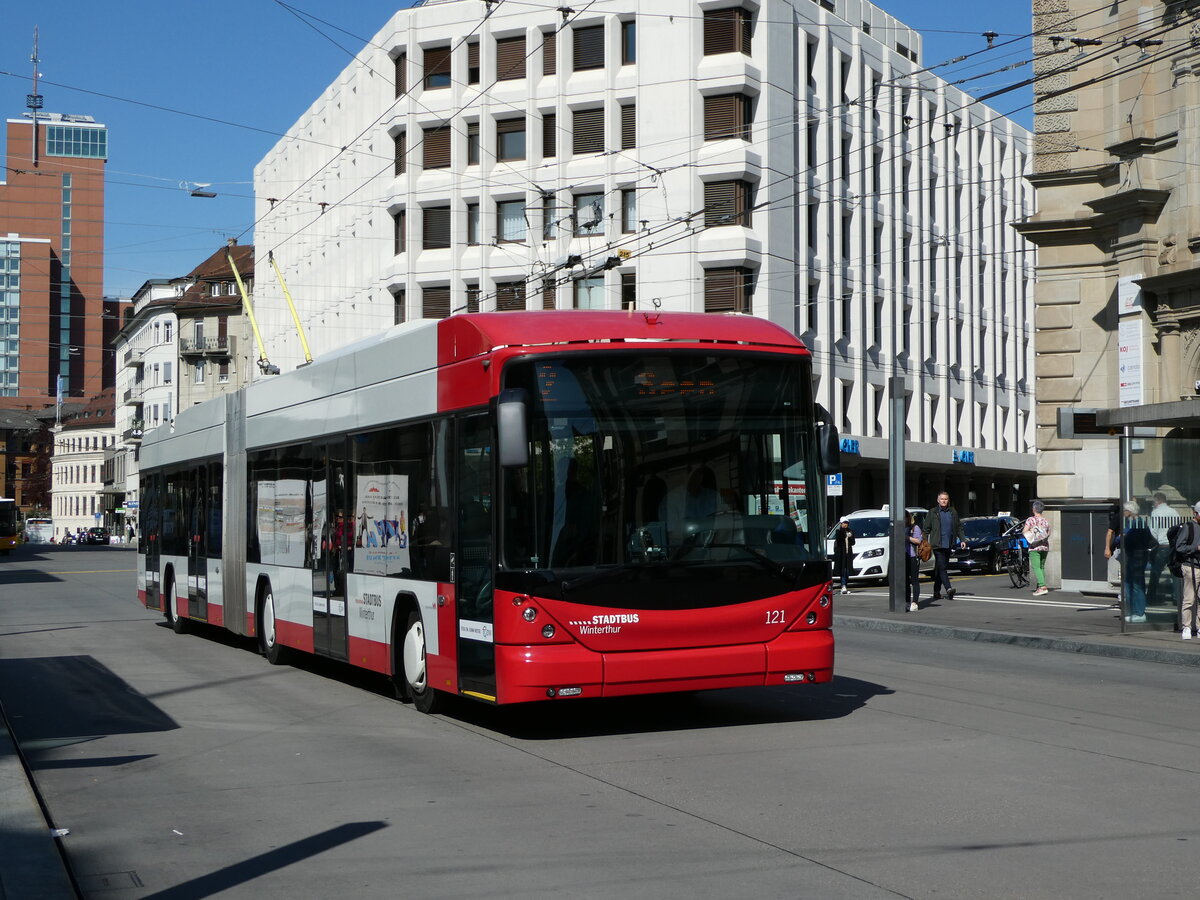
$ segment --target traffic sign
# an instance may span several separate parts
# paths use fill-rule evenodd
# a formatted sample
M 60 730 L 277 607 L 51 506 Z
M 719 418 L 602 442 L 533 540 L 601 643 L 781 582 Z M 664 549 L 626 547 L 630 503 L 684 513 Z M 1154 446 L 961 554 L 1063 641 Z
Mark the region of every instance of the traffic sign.
M 826 490 L 827 496 L 842 496 L 843 492 L 843 488 L 842 473 L 827 474 Z

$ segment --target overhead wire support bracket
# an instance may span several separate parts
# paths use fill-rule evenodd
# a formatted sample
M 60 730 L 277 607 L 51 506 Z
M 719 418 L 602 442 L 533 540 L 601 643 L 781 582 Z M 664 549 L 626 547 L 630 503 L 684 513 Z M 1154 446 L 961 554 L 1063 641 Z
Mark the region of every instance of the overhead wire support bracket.
M 245 285 L 235 264 L 231 250 L 227 249 L 226 256 L 240 293 L 243 308 L 249 320 L 256 340 L 260 355 L 257 364 L 264 375 L 281 373 L 279 367 L 274 365 L 269 362 L 261 335 Z
M 268 251 L 268 258 L 273 268 L 284 295 L 305 355 L 305 361 L 302 365 L 308 365 L 314 361 L 296 308 L 291 295 L 287 287 L 279 267 L 273 256 L 273 251 Z

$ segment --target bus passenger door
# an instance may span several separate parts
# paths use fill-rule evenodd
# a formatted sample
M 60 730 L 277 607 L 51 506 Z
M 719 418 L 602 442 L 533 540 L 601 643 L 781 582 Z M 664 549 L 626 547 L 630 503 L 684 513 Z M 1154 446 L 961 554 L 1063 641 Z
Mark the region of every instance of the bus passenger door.
M 139 552 L 144 552 L 145 562 L 146 608 L 163 610 L 161 595 L 160 572 L 160 560 L 161 552 L 160 537 L 161 505 L 164 501 L 161 475 L 154 474 L 147 476 L 143 476 L 140 502 Z
M 190 496 L 189 510 L 187 580 L 188 602 L 188 615 L 193 618 L 207 619 L 207 545 L 208 501 L 207 465 L 201 464 L 191 478 L 187 492 Z
M 316 551 L 313 558 L 313 608 L 314 652 L 339 659 L 348 659 L 346 612 L 346 574 L 351 565 L 353 520 L 349 513 L 349 499 L 344 444 L 336 443 L 315 450 L 312 484 L 312 518 Z
M 477 415 L 460 420 L 456 480 L 457 533 L 455 566 L 458 621 L 458 652 L 460 690 L 494 700 L 496 694 L 493 608 L 492 443 L 488 415 Z

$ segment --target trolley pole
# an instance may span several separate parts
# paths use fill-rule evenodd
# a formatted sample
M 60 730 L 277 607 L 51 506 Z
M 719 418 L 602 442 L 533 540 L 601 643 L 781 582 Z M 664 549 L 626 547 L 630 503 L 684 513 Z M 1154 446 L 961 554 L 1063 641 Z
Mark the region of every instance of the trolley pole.
M 890 562 L 888 575 L 889 591 L 889 610 L 895 612 L 907 610 L 907 542 L 905 538 L 905 468 L 904 419 L 906 384 L 904 375 L 889 376 L 890 409 L 889 422 L 889 498 L 891 522 L 890 541 Z

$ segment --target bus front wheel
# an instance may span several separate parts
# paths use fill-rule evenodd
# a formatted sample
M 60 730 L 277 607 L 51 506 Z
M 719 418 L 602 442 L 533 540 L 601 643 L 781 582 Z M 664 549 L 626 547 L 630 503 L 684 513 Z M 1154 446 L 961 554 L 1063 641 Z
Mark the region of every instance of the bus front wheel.
M 184 634 L 187 630 L 187 619 L 178 614 L 173 578 L 166 583 L 162 599 L 165 609 L 166 617 L 173 630 L 177 634 Z
M 403 675 L 408 694 L 417 710 L 426 713 L 435 712 L 440 705 L 440 698 L 438 692 L 430 686 L 426 661 L 426 642 L 423 622 L 419 612 L 413 610 L 409 616 L 402 647 L 402 659 Z
M 260 651 L 269 663 L 273 665 L 283 664 L 285 656 L 284 647 L 278 643 L 276 629 L 275 607 L 272 588 L 269 582 L 265 586 L 261 602 L 259 638 Z

